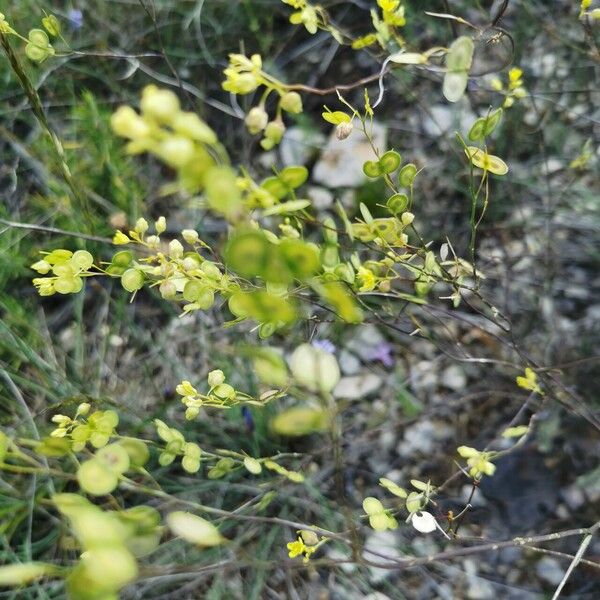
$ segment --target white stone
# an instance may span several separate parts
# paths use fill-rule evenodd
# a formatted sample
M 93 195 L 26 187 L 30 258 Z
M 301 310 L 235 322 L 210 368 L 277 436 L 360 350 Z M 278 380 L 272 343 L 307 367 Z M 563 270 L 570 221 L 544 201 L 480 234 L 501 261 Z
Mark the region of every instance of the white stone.
M 543 557 L 538 562 L 536 566 L 536 572 L 538 576 L 546 582 L 553 586 L 558 585 L 564 575 L 565 569 L 563 568 L 558 560 L 550 557 Z
M 284 166 L 297 165 L 303 165 L 307 163 L 312 155 L 315 154 L 324 143 L 324 136 L 318 132 L 299 127 L 291 127 L 286 130 L 279 148 L 281 160 Z
M 362 169 L 364 162 L 376 159 L 370 144 L 360 129 L 355 127 L 349 137 L 344 140 L 338 140 L 333 131 L 313 171 L 313 180 L 317 183 L 324 185 L 330 188 L 351 187 L 356 187 L 362 184 L 366 179 Z M 382 125 L 374 122 L 372 136 L 374 145 L 380 149 L 386 149 L 387 129 Z
M 466 375 L 460 366 L 456 365 L 451 365 L 444 370 L 441 376 L 441 384 L 454 391 L 460 391 L 465 388 L 467 381 Z
M 381 386 L 383 382 L 381 378 L 373 373 L 366 373 L 361 375 L 342 377 L 333 391 L 334 397 L 352 400 L 362 399 L 378 390 Z

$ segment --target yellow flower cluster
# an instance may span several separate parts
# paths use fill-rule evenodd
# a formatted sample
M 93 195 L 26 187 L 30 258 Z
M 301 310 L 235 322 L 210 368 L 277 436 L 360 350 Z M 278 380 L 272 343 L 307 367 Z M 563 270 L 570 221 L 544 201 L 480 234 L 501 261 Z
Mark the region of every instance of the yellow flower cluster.
M 490 460 L 493 456 L 494 452 L 489 452 L 479 451 L 471 447 L 462 446 L 457 449 L 460 456 L 467 459 L 467 463 L 470 468 L 469 473 L 470 476 L 476 479 L 480 479 L 484 475 L 492 476 L 495 473 L 496 467 Z
M 500 78 L 495 78 L 491 80 L 491 85 L 494 90 L 502 92 L 505 94 L 505 99 L 503 103 L 503 107 L 508 108 L 514 105 L 515 99 L 520 99 L 525 97 L 527 93 L 523 83 L 523 71 L 517 67 L 512 67 L 509 72 L 506 87 Z
M 299 556 L 303 556 L 303 562 L 308 563 L 311 557 L 318 549 L 323 544 L 328 541 L 328 538 L 324 537 L 319 538 L 315 532 L 310 530 L 299 530 L 297 539 L 288 543 L 287 544 L 289 558 L 295 558 Z
M 77 293 L 83 288 L 83 277 L 90 275 L 89 269 L 93 266 L 93 256 L 85 250 L 79 250 L 74 253 L 64 249 L 58 249 L 46 254 L 43 259 L 33 264 L 31 268 L 42 275 L 46 275 L 51 272 L 51 276 L 33 279 L 33 283 L 41 296 L 49 296 L 56 293 L 63 294 Z
M 381 8 L 384 21 L 386 24 L 392 27 L 402 27 L 406 24 L 405 9 L 400 0 L 377 0 L 377 4 Z
M 522 388 L 533 392 L 542 395 L 543 393 L 540 387 L 537 382 L 537 375 L 531 368 L 526 367 L 524 376 L 517 376 L 516 381 L 517 385 Z
M 143 89 L 140 106 L 141 113 L 137 113 L 131 106 L 120 106 L 112 116 L 111 125 L 116 134 L 129 140 L 127 151 L 132 154 L 150 152 L 177 171 L 180 180 L 186 189 L 192 192 L 198 191 L 204 184 L 205 177 L 214 164 L 211 152 L 217 145 L 217 137 L 213 130 L 194 113 L 181 110 L 180 102 L 172 91 L 158 88 L 154 85 L 150 85 Z
M 260 86 L 264 86 L 265 89 L 258 105 L 249 110 L 245 118 L 245 124 L 248 130 L 252 135 L 263 134 L 261 145 L 265 150 L 270 150 L 280 142 L 286 129 L 281 116 L 282 111 L 297 115 L 303 111 L 301 96 L 297 92 L 289 90 L 286 85 L 262 71 L 262 58 L 257 54 L 247 57 L 241 54 L 230 54 L 228 67 L 224 71 L 226 78 L 222 85 L 223 89 L 237 95 L 244 95 L 253 92 Z M 265 107 L 268 97 L 274 90 L 278 95 L 278 103 L 275 118 L 271 121 Z

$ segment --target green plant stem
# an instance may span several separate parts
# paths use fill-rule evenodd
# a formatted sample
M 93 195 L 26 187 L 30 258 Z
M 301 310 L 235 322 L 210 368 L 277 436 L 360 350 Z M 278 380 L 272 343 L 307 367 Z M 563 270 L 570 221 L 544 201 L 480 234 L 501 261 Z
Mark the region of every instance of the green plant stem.
M 43 130 L 49 135 L 52 145 L 61 167 L 62 176 L 70 191 L 78 209 L 81 210 L 87 222 L 87 228 L 90 233 L 93 228 L 90 208 L 87 198 L 79 192 L 73 180 L 70 169 L 65 160 L 64 151 L 61 143 L 57 135 L 50 125 L 48 121 L 39 96 L 35 88 L 28 77 L 18 57 L 13 50 L 10 44 L 7 34 L 0 31 L 0 44 L 8 58 L 12 69 L 19 81 L 24 92 L 27 97 L 34 114 Z

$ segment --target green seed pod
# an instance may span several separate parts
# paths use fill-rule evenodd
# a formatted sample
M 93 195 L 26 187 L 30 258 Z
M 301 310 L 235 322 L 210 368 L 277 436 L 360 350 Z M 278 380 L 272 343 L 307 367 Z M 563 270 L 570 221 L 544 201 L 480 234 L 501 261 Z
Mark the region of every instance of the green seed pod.
M 85 271 L 89 269 L 93 263 L 93 256 L 88 252 L 84 250 L 77 250 L 73 255 L 69 261 L 77 267 L 77 268 Z
M 386 152 L 380 157 L 379 162 L 380 169 L 384 174 L 389 174 L 396 170 L 400 166 L 401 162 L 401 155 L 395 151 L 391 150 Z
M 468 71 L 471 66 L 474 50 L 474 44 L 472 38 L 465 36 L 461 36 L 452 43 L 446 56 L 446 66 L 449 71 Z
M 130 292 L 134 292 L 142 288 L 144 284 L 144 276 L 142 272 L 134 268 L 130 268 L 125 271 L 121 277 L 121 284 L 124 289 Z
M 82 490 L 91 495 L 96 496 L 106 495 L 113 491 L 118 485 L 118 474 L 109 469 L 100 461 L 96 459 L 92 459 L 83 463 L 80 467 L 77 473 L 77 479 Z
M 182 459 L 181 463 L 183 469 L 187 472 L 191 474 L 198 472 L 200 465 L 200 460 L 194 457 L 185 455 Z
M 236 394 L 235 390 L 230 384 L 222 383 L 215 387 L 213 391 L 214 395 L 223 400 L 230 400 L 235 398 Z
M 252 474 L 257 475 L 262 472 L 262 467 L 259 461 L 254 458 L 248 456 L 244 458 L 244 468 Z
M 410 188 L 413 184 L 418 171 L 417 167 L 412 163 L 408 163 L 401 169 L 398 176 L 399 184 L 404 187 Z
M 272 336 L 277 330 L 277 323 L 262 323 L 259 328 L 259 337 L 262 339 L 266 339 Z
M 363 171 L 366 176 L 371 178 L 375 178 L 380 177 L 382 173 L 381 168 L 379 163 L 375 161 L 366 161 L 363 165 Z
M 237 234 L 230 238 L 225 249 L 225 261 L 228 267 L 243 277 L 251 277 L 263 274 L 267 265 L 271 250 L 271 246 L 263 232 L 257 231 L 248 231 Z
M 402 193 L 398 193 L 388 198 L 386 205 L 392 214 L 397 215 L 405 211 L 409 204 L 409 199 L 407 195 Z
M 301 186 L 308 179 L 308 170 L 303 166 L 290 166 L 285 168 L 278 174 L 278 178 L 289 188 L 295 189 Z
M 301 240 L 291 239 L 283 239 L 279 246 L 279 250 L 284 261 L 288 268 L 295 278 L 302 280 L 312 276 L 319 270 L 320 266 L 319 254 L 316 248 L 312 245 Z
M 126 451 L 129 457 L 131 465 L 139 467 L 143 467 L 149 459 L 149 451 L 146 443 L 136 438 L 125 437 L 120 439 L 119 443 Z
M 195 302 L 206 286 L 197 280 L 189 280 L 186 284 L 183 291 L 183 298 L 188 302 Z
M 99 461 L 104 467 L 118 475 L 122 474 L 130 468 L 130 460 L 129 455 L 125 448 L 119 443 L 112 443 L 100 449 L 95 455 L 95 460 Z

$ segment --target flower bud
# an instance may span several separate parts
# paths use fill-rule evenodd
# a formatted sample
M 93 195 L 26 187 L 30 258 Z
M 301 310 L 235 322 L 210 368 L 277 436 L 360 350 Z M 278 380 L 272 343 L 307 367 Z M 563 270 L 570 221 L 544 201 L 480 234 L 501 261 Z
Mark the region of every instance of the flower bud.
M 208 383 L 210 387 L 215 387 L 224 383 L 225 379 L 224 374 L 222 370 L 212 370 L 208 375 Z
M 172 136 L 162 142 L 159 147 L 159 155 L 169 165 L 176 168 L 181 167 L 190 162 L 194 155 L 194 144 L 190 139 L 179 136 Z
M 153 85 L 150 85 L 143 89 L 140 106 L 143 113 L 148 116 L 162 123 L 170 123 L 180 110 L 180 104 L 176 95 L 169 90 L 160 89 Z
M 198 233 L 194 230 L 190 229 L 186 229 L 181 232 L 183 238 L 188 244 L 192 245 L 196 243 L 198 241 L 199 237 Z
M 51 422 L 59 424 L 61 425 L 65 425 L 71 422 L 71 420 L 68 416 L 59 414 L 52 416 Z
M 352 132 L 353 128 L 352 122 L 341 122 L 336 126 L 335 133 L 337 139 L 341 141 L 349 137 Z
M 281 108 L 285 111 L 293 114 L 297 114 L 301 113 L 303 108 L 300 94 L 292 91 L 284 94 L 281 98 L 280 104 Z
M 166 280 L 161 283 L 159 287 L 159 291 L 161 295 L 164 299 L 171 299 L 175 297 L 177 293 L 177 288 L 175 283 L 170 280 Z
M 174 259 L 178 259 L 182 258 L 184 251 L 183 245 L 177 240 L 172 240 L 169 244 L 169 256 Z
M 214 145 L 217 141 L 216 133 L 194 113 L 188 112 L 181 112 L 175 116 L 172 125 L 174 131 L 186 137 L 189 137 L 203 143 Z
M 188 407 L 185 412 L 185 416 L 186 420 L 191 420 L 198 416 L 200 409 L 197 407 Z
M 113 130 L 117 135 L 131 139 L 138 139 L 146 137 L 150 131 L 148 124 L 129 106 L 120 106 L 111 117 L 111 125 Z
M 155 223 L 155 229 L 157 234 L 159 234 L 163 233 L 166 229 L 166 220 L 164 216 L 160 216 L 156 222 Z
M 235 79 L 234 89 L 234 93 L 238 94 L 243 95 L 253 92 L 258 86 L 258 81 L 254 75 L 250 73 L 243 73 L 238 75 Z
M 32 269 L 41 274 L 46 274 L 50 271 L 51 267 L 50 263 L 49 263 L 45 260 L 41 260 L 31 265 L 31 269 Z
M 149 247 L 150 248 L 154 249 L 158 248 L 160 241 L 159 237 L 155 235 L 151 235 L 146 238 L 146 242 Z
M 79 405 L 77 409 L 77 415 L 81 415 L 83 416 L 88 414 L 91 408 L 91 404 L 86 402 L 84 402 Z
M 282 121 L 278 120 L 277 121 L 273 121 L 267 124 L 264 134 L 267 139 L 271 140 L 274 144 L 278 144 L 281 140 L 285 131 L 285 127 Z
M 247 114 L 245 119 L 245 123 L 248 130 L 252 135 L 258 134 L 260 132 L 267 126 L 268 120 L 268 116 L 265 110 L 262 107 L 258 106 L 252 108 Z
M 401 216 L 401 221 L 404 226 L 408 226 L 409 225 L 413 222 L 415 217 L 413 213 L 409 212 L 404 212 Z
M 148 230 L 149 226 L 147 221 L 143 218 L 139 218 L 136 222 L 135 227 L 135 231 L 141 235 L 143 235 Z
M 117 231 L 113 237 L 113 243 L 116 246 L 123 244 L 128 244 L 131 240 L 121 231 Z

